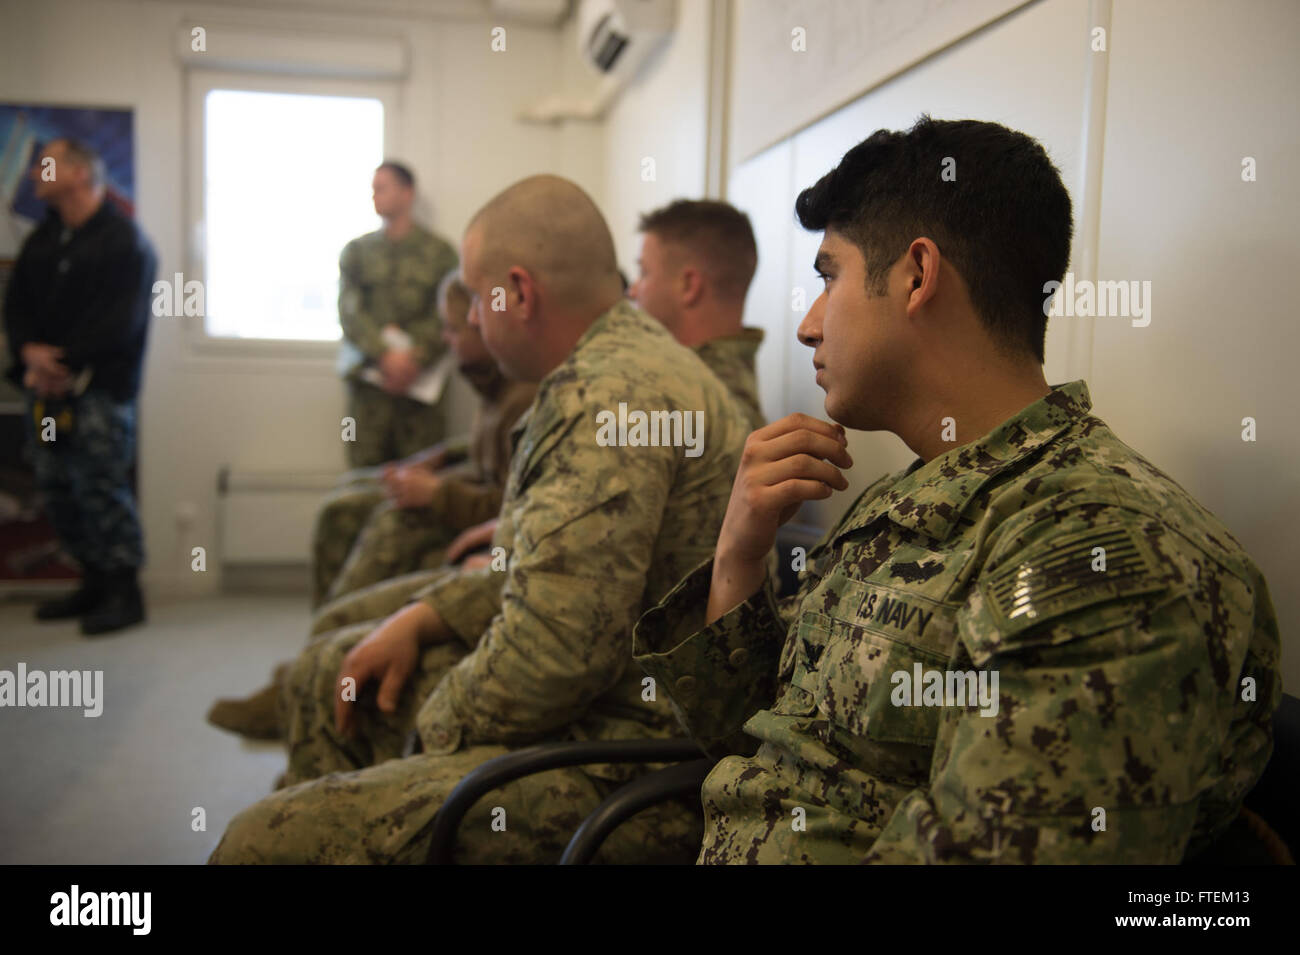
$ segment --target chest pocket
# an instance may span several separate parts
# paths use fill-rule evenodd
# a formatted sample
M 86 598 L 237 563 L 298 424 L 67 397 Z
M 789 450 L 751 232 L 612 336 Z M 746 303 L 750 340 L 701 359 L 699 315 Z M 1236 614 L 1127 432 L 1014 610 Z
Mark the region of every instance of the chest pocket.
M 957 613 L 965 596 L 957 582 L 967 554 L 948 554 L 930 565 L 939 569 L 924 579 L 896 569 L 901 561 L 910 569 L 918 564 L 906 545 L 895 549 L 893 559 L 862 580 L 853 575 L 853 563 L 841 560 L 809 595 L 794 641 L 788 642 L 782 670 L 799 693 L 791 697 L 828 722 L 828 732 L 855 749 L 853 737 L 879 743 L 901 743 L 928 746 L 935 741 L 944 708 L 938 706 L 910 705 L 924 702 L 916 691 L 903 696 L 901 687 L 914 691 L 918 664 L 922 673 L 946 670 L 957 643 Z

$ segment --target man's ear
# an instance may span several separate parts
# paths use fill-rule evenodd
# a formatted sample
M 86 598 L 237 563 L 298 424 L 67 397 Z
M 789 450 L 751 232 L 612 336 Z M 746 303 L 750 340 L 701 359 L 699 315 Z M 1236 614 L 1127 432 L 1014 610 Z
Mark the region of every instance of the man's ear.
M 682 304 L 688 307 L 692 307 L 698 304 L 703 299 L 705 292 L 705 282 L 703 274 L 697 269 L 687 266 L 682 272 L 679 279 Z
M 509 268 L 507 275 L 508 279 L 507 295 L 508 301 L 507 308 L 509 308 L 509 300 L 513 299 L 517 306 L 520 317 L 525 321 L 537 315 L 540 291 L 532 275 L 525 268 L 518 266 Z
M 916 238 L 909 246 L 902 259 L 902 264 L 908 284 L 907 308 L 911 314 L 935 297 L 938 291 L 942 261 L 942 256 L 936 244 L 928 238 Z

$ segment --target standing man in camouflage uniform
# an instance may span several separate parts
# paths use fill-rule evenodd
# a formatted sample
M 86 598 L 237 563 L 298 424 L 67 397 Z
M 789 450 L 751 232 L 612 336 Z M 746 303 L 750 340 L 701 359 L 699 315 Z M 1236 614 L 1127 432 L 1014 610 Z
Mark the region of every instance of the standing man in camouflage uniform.
M 82 633 L 93 636 L 115 632 L 143 621 L 145 612 L 137 574 L 144 561 L 143 538 L 131 476 L 135 461 L 137 406 L 157 259 L 148 237 L 107 199 L 104 162 L 89 146 L 74 140 L 60 139 L 50 142 L 31 171 L 37 197 L 50 205 L 46 218 L 24 242 L 5 296 L 5 328 L 14 363 L 8 373 L 24 390 L 26 416 L 37 485 L 62 547 L 82 565 L 83 583 L 74 594 L 39 604 L 37 618 L 45 621 L 79 616 Z M 53 179 L 41 174 L 53 169 Z
M 387 160 L 376 169 L 373 181 L 374 206 L 385 223 L 381 229 L 348 242 L 340 257 L 339 315 L 344 339 L 339 363 L 349 391 L 348 415 L 355 420 L 355 440 L 347 442 L 351 468 L 373 466 L 412 454 L 436 443 L 445 433 L 441 395 L 431 406 L 406 395 L 412 384 L 440 358 L 444 351 L 435 296 L 441 278 L 457 266 L 456 253 L 446 241 L 415 223 L 410 212 L 415 198 L 415 177 L 405 165 Z M 364 380 L 368 368 L 379 374 L 379 385 Z
M 540 383 L 536 401 L 521 423 L 495 542 L 507 557 L 504 571 L 449 572 L 375 630 L 367 624 L 318 639 L 295 663 L 288 787 L 236 816 L 212 858 L 219 862 L 419 862 L 427 852 L 430 821 L 459 778 L 488 759 L 535 740 L 657 737 L 677 731 L 673 712 L 631 663 L 630 630 L 638 615 L 711 550 L 747 428 L 727 391 L 705 365 L 655 321 L 622 298 L 611 235 L 594 203 L 574 184 L 550 175 L 521 181 L 492 200 L 472 221 L 464 237 L 464 278 L 474 295 L 473 318 L 507 376 Z M 578 823 L 627 773 L 622 766 L 551 771 L 512 783 L 470 812 L 460 830 L 460 858 L 474 862 L 554 860 Z M 688 806 L 676 802 L 651 810 L 621 829 L 606 851 L 654 860 L 693 855 L 699 836 Z M 651 444 L 636 415 L 658 412 L 677 416 L 684 426 Z M 413 725 L 423 742 L 423 754 L 394 760 Z M 351 691 L 378 682 L 375 697 Z M 629 424 L 611 430 L 611 415 Z
M 877 131 L 797 199 L 804 228 L 825 231 L 815 265 L 826 286 L 799 327 L 836 425 L 795 413 L 750 436 L 713 561 L 702 564 L 635 628 L 638 663 L 671 693 L 693 735 L 722 758 L 701 788 L 707 824 L 700 862 L 1178 863 L 1203 849 L 1231 823 L 1270 756 L 1271 718 L 1280 697 L 1279 634 L 1264 578 L 1233 536 L 1177 484 L 1120 441 L 1091 410 L 1082 381 L 1049 388 L 1042 374 L 1047 283 L 1063 279 L 1073 230 L 1069 195 L 1042 147 L 1028 136 L 988 123 L 921 120 L 908 132 Z M 802 502 L 847 487 L 845 429 L 891 430 L 919 455 L 908 469 L 873 483 L 808 557 L 798 596 L 779 605 L 762 557 Z M 961 174 L 952 182 L 940 177 L 947 157 Z

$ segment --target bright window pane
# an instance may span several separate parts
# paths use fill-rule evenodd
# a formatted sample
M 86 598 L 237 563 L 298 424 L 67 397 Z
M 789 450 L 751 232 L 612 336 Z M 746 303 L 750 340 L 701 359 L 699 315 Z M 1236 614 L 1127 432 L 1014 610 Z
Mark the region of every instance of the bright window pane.
M 340 336 L 337 311 L 339 253 L 348 240 L 380 227 L 371 199 L 371 178 L 383 155 L 383 105 L 375 99 L 217 90 L 207 93 L 205 109 L 206 323 L 211 336 L 336 341 Z

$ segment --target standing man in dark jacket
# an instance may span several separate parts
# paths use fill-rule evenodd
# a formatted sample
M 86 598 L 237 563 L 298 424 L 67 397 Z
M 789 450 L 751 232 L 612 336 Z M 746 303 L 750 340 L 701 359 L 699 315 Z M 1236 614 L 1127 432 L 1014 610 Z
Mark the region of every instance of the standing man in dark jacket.
M 49 205 L 48 215 L 23 244 L 5 299 L 5 328 L 14 362 L 8 373 L 24 389 L 37 483 L 61 543 L 83 566 L 83 586 L 70 596 L 40 604 L 36 617 L 46 620 L 80 616 L 83 634 L 110 633 L 143 620 L 145 612 L 136 574 L 143 561 L 142 535 L 130 476 L 135 454 L 136 408 L 157 261 L 154 250 L 137 225 L 106 200 L 104 164 L 91 148 L 69 138 L 49 143 L 32 173 L 38 197 Z

